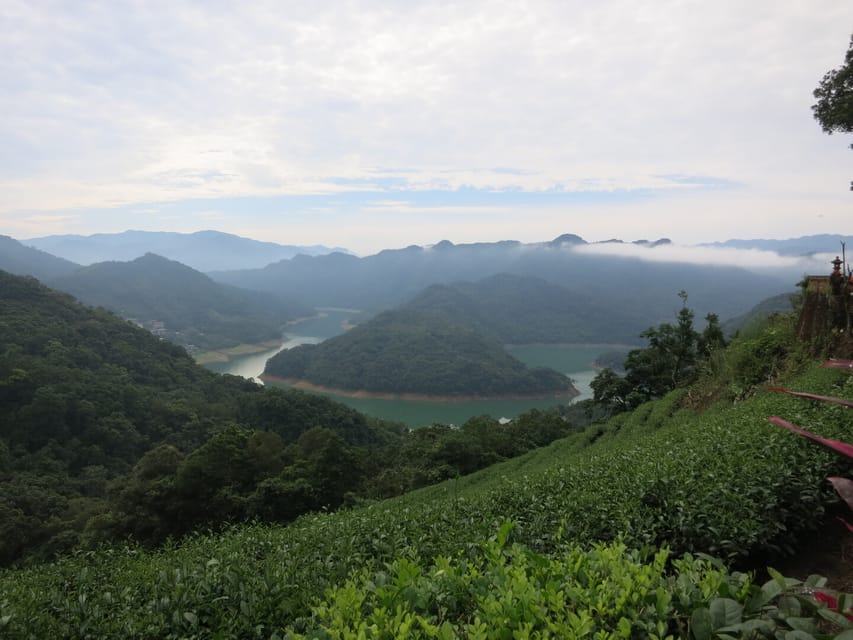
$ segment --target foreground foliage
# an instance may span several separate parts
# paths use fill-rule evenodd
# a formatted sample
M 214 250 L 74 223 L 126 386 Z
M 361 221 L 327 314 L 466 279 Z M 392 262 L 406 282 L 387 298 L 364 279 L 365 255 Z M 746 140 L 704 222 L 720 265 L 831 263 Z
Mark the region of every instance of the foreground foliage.
M 823 77 L 813 94 L 817 101 L 812 107 L 814 117 L 822 127 L 823 131 L 829 134 L 835 132 L 846 133 L 853 132 L 853 36 L 845 56 L 844 63 L 839 68 L 828 71 Z
M 824 403 L 809 405 L 796 398 L 761 392 L 732 406 L 720 405 L 700 415 L 678 407 L 686 392 L 680 391 L 550 446 L 477 473 L 386 501 L 334 514 L 304 516 L 286 528 L 263 525 L 236 528 L 223 535 L 200 535 L 153 553 L 130 547 L 81 553 L 59 562 L 0 574 L 0 617 L 17 633 L 32 632 L 32 637 L 62 636 L 177 637 L 215 637 L 214 629 L 224 637 L 269 637 L 285 628 L 308 634 L 324 624 L 318 605 L 326 599 L 329 612 L 345 605 L 333 594 L 365 591 L 357 585 L 375 583 L 377 572 L 394 573 L 387 565 L 403 561 L 415 563 L 421 576 L 434 576 L 442 567 L 440 558 L 450 558 L 465 576 L 473 566 L 485 576 L 483 544 L 510 518 L 516 526 L 505 534 L 507 549 L 521 544 L 535 574 L 539 555 L 559 564 L 570 547 L 618 540 L 629 548 L 669 548 L 674 558 L 686 553 L 710 553 L 738 567 L 761 566 L 816 535 L 823 525 L 821 515 L 837 501 L 824 477 L 849 473 L 849 465 L 828 452 L 805 445 L 765 421 L 775 411 L 808 424 L 823 437 L 839 438 L 849 429 L 842 407 Z M 840 372 L 815 368 L 790 383 L 805 392 L 853 398 L 853 383 Z M 458 631 L 484 615 L 468 598 L 468 613 L 449 623 Z M 521 593 L 507 582 L 495 582 L 495 599 L 513 599 Z M 681 633 L 671 620 L 661 634 Z M 707 597 L 733 598 L 721 592 Z M 448 617 L 431 623 L 440 628 Z
M 853 623 L 814 600 L 812 591 L 823 586 L 823 579 L 814 576 L 805 585 L 777 574 L 760 588 L 748 574 L 728 571 L 718 560 L 705 556 L 673 557 L 667 549 L 632 551 L 621 541 L 585 548 L 569 543 L 546 557 L 510 540 L 512 523 L 504 523 L 495 535 L 463 552 L 422 562 L 403 556 L 384 563 L 370 561 L 308 603 L 303 615 L 294 617 L 287 572 L 274 562 L 283 552 L 265 546 L 238 549 L 236 543 L 262 541 L 243 532 L 211 558 L 203 554 L 212 548 L 196 544 L 190 557 L 174 557 L 168 569 L 128 548 L 103 556 L 80 557 L 68 565 L 41 569 L 40 584 L 7 582 L 0 594 L 0 635 L 21 638 L 375 638 L 596 638 L 692 639 L 769 637 L 849 639 Z M 263 565 L 245 559 L 266 555 Z M 841 607 L 849 606 L 853 598 L 843 595 Z

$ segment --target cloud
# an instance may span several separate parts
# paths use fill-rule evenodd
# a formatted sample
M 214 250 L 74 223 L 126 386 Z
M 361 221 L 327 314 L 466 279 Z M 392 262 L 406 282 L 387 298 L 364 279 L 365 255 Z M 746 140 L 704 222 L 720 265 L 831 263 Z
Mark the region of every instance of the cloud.
M 740 249 L 724 247 L 707 247 L 666 244 L 655 246 L 647 246 L 631 243 L 615 242 L 613 243 L 598 243 L 573 246 L 571 250 L 581 253 L 611 256 L 621 258 L 629 258 L 652 262 L 685 263 L 715 266 L 735 266 L 753 270 L 783 270 L 787 272 L 810 273 L 820 273 L 826 270 L 827 259 L 820 255 L 806 257 L 784 256 L 772 251 L 753 249 Z
M 849 150 L 834 137 L 829 140 L 810 119 L 811 90 L 826 70 L 841 63 L 853 16 L 853 4 L 836 2 L 820 8 L 794 0 L 742 2 L 686 3 L 675 0 L 537 1 L 523 4 L 481 1 L 412 3 L 366 0 L 334 5 L 271 2 L 53 3 L 7 0 L 0 9 L 5 34 L 0 43 L 0 214 L 109 207 L 135 203 L 382 190 L 404 200 L 412 191 L 577 192 L 645 192 L 652 199 L 722 192 L 721 208 L 732 210 L 744 225 L 757 212 L 746 204 L 782 200 L 814 203 L 815 195 L 846 188 Z M 669 208 L 660 205 L 656 225 L 686 228 L 686 220 L 662 217 Z

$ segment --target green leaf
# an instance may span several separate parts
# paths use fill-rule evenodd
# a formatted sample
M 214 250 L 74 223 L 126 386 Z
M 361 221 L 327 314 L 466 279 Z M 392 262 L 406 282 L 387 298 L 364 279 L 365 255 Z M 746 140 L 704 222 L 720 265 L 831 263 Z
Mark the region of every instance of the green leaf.
M 853 629 L 853 623 L 845 616 L 833 610 L 823 607 L 817 608 L 817 614 L 821 617 L 844 629 Z
M 438 640 L 454 640 L 456 637 L 452 626 L 449 622 L 445 620 L 442 625 L 438 628 L 437 635 Z
M 713 631 L 713 623 L 710 611 L 706 606 L 693 611 L 690 622 L 690 627 L 694 640 L 711 640 Z
M 853 640 L 853 629 L 849 629 L 835 636 L 833 640 Z
M 816 574 L 811 574 L 806 580 L 804 584 L 809 587 L 824 587 L 827 583 L 827 578 Z
M 769 603 L 783 592 L 783 588 L 775 579 L 767 582 L 756 592 L 746 605 L 745 611 L 749 613 L 758 613 L 765 605 Z
M 198 623 L 198 619 L 196 615 L 192 612 L 184 612 L 183 616 L 191 625 L 196 626 Z
M 776 581 L 783 590 L 787 589 L 788 587 L 800 585 L 801 581 L 791 578 L 787 578 L 780 573 L 776 570 L 771 567 L 767 567 L 767 571 L 770 576 Z
M 710 613 L 714 630 L 735 625 L 741 622 L 743 607 L 735 601 L 727 598 L 716 598 L 710 602 Z
M 803 631 L 809 633 L 813 633 L 817 632 L 815 621 L 811 618 L 789 616 L 784 621 L 793 629 Z
M 813 635 L 804 631 L 798 630 L 788 631 L 784 636 L 785 640 L 816 640 Z
M 797 617 L 801 615 L 802 611 L 802 605 L 799 599 L 793 596 L 786 596 L 781 597 L 778 602 L 778 610 L 786 616 L 792 616 Z
M 748 635 L 757 630 L 760 630 L 768 632 L 772 631 L 774 625 L 770 620 L 764 619 L 751 619 L 735 625 L 728 627 L 721 628 L 716 630 L 718 637 L 725 633 L 731 632 L 735 632 L 741 635 L 746 634 Z

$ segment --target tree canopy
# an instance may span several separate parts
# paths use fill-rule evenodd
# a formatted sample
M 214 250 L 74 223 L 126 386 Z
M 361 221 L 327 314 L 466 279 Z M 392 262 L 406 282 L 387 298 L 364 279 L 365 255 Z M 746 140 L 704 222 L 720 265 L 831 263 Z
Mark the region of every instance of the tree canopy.
M 288 521 L 306 512 L 333 509 L 358 499 L 388 496 L 478 469 L 566 435 L 574 427 L 559 415 L 530 412 L 506 425 L 482 416 L 459 429 L 435 425 L 422 433 L 369 417 L 319 395 L 262 387 L 236 376 L 218 375 L 195 364 L 183 348 L 162 340 L 104 310 L 87 308 L 31 279 L 0 272 L 0 566 L 35 560 L 129 536 L 144 545 L 244 520 Z
M 630 351 L 624 363 L 625 375 L 621 377 L 608 367 L 599 372 L 591 384 L 595 402 L 614 411 L 630 410 L 649 400 L 661 397 L 674 389 L 688 385 L 696 380 L 700 363 L 712 357 L 713 353 L 725 346 L 725 338 L 719 324 L 719 317 L 711 312 L 705 316 L 706 326 L 700 334 L 693 327 L 694 313 L 687 305 L 687 294 L 683 290 L 678 294 L 682 301 L 675 325 L 667 323 L 646 329 L 640 336 L 648 340 L 648 347 Z
M 470 327 L 453 321 L 445 312 L 402 307 L 384 312 L 344 334 L 317 345 L 303 345 L 278 353 L 266 363 L 265 375 L 301 380 L 335 389 L 384 393 L 409 393 L 437 395 L 496 397 L 500 396 L 572 393 L 570 380 L 554 370 L 543 368 L 529 368 L 509 354 L 498 341 L 484 336 Z
M 846 53 L 844 63 L 841 67 L 828 71 L 823 77 L 813 94 L 817 101 L 812 107 L 814 117 L 820 124 L 823 130 L 828 134 L 835 132 L 849 133 L 853 132 L 853 35 Z

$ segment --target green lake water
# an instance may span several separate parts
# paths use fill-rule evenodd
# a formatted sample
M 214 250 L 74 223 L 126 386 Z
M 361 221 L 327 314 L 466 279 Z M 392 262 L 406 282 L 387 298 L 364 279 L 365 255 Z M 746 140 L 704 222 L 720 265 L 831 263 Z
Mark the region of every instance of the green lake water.
M 534 408 L 542 409 L 570 402 L 565 398 L 558 398 L 527 400 L 488 400 L 451 402 L 439 401 L 389 400 L 345 397 L 325 394 L 366 414 L 416 427 L 436 423 L 460 425 L 471 417 L 485 414 L 498 418 L 511 418 Z M 529 366 L 547 366 L 567 375 L 581 393 L 575 400 L 591 397 L 590 383 L 595 375 L 592 364 L 599 354 L 615 349 L 609 345 L 522 345 L 506 347 L 511 354 Z M 353 312 L 345 310 L 324 310 L 322 317 L 303 321 L 288 328 L 285 333 L 283 346 L 265 352 L 234 358 L 226 363 L 212 363 L 206 366 L 215 371 L 256 379 L 262 372 L 267 359 L 282 349 L 306 343 L 316 343 L 343 332 L 343 325 Z

